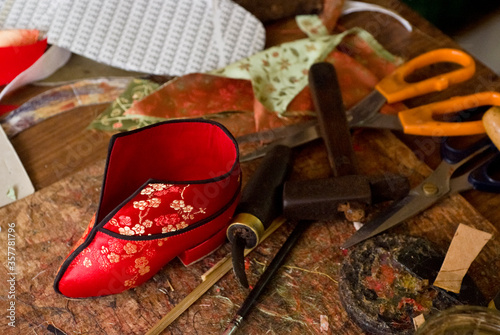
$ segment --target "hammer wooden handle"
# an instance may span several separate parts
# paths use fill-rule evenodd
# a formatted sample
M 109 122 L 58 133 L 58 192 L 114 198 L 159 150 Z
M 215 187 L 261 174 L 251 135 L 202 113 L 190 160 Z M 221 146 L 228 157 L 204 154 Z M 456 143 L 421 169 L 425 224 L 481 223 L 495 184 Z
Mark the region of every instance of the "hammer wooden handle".
M 309 72 L 309 84 L 319 123 L 322 137 L 325 143 L 328 154 L 329 161 L 335 177 L 339 176 L 352 175 L 358 174 L 358 168 L 352 146 L 351 137 L 336 73 L 333 65 L 327 62 L 317 63 L 312 65 Z

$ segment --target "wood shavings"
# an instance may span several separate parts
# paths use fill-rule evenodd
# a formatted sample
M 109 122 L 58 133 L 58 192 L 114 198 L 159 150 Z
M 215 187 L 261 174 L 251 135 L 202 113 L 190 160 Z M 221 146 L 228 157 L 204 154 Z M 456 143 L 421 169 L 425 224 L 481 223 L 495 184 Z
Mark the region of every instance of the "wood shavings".
M 40 275 L 46 272 L 48 270 L 44 270 L 40 272 L 33 277 L 32 280 L 34 280 Z
M 169 280 L 167 278 L 166 282 L 168 285 L 171 292 L 174 292 L 174 289 Z M 168 294 L 168 290 L 164 288 L 159 288 L 159 291 L 165 294 Z
M 308 270 L 306 269 L 293 266 L 284 266 L 287 268 L 298 270 L 310 273 L 317 274 L 324 276 L 328 278 L 335 283 L 338 284 L 338 281 L 332 278 L 332 277 L 325 273 L 317 271 Z
M 365 221 L 366 217 L 365 208 L 364 204 L 362 204 L 355 202 L 350 202 L 352 203 L 347 203 L 339 204 L 338 209 L 338 211 L 343 212 L 347 220 L 351 221 L 352 222 L 361 222 Z
M 169 280 L 167 280 L 167 284 L 168 284 L 171 291 L 172 291 L 173 293 L 174 289 Z
M 307 324 L 303 321 L 294 319 L 288 315 L 282 315 L 276 312 L 262 307 L 258 307 L 257 309 L 261 312 L 268 315 L 282 319 L 285 321 L 293 322 L 301 324 Z
M 264 273 L 267 267 L 267 263 L 265 262 L 261 262 L 256 259 L 253 259 L 253 261 L 257 264 L 261 266 L 261 270 L 260 268 L 259 270 L 261 274 Z
M 328 332 L 329 328 L 329 325 L 328 316 L 324 315 L 320 315 L 320 331 L 323 332 Z

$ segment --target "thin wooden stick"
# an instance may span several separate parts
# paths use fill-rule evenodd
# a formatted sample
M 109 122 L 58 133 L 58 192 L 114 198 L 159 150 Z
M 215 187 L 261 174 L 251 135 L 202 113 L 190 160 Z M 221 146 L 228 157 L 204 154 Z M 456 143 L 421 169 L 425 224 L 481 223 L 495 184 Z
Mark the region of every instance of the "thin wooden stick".
M 216 269 L 207 274 L 206 279 L 199 285 L 168 313 L 154 326 L 145 335 L 158 335 L 172 323 L 210 288 L 226 274 L 232 267 L 232 258 L 228 257 L 227 259 L 218 265 L 215 265 Z M 284 218 L 278 218 L 270 225 L 263 235 L 260 242 L 264 241 L 269 236 L 286 221 Z M 255 246 L 254 248 L 245 250 L 245 257 L 256 248 Z

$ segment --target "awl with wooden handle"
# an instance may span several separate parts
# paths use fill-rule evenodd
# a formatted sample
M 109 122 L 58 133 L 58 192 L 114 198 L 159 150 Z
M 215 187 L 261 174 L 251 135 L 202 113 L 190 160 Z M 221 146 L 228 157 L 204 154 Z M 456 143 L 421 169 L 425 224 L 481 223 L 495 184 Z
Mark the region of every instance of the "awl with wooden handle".
M 232 245 L 232 252 L 233 268 L 236 276 L 244 287 L 248 287 L 248 283 L 244 266 L 244 249 L 248 249 L 257 245 L 261 236 L 272 221 L 282 214 L 283 190 L 283 184 L 290 172 L 292 167 L 292 149 L 286 146 L 281 145 L 277 145 L 266 154 L 258 168 L 250 179 L 242 192 L 241 199 L 232 222 L 227 230 L 227 236 Z

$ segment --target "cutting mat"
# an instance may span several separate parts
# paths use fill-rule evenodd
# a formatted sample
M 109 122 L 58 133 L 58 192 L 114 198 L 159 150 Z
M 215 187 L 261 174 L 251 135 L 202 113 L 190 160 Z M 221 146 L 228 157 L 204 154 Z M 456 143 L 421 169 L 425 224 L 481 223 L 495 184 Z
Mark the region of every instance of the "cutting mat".
M 56 294 L 52 288 L 53 280 L 60 263 L 83 232 L 98 203 L 104 162 L 100 161 L 75 174 L 0 210 L 1 223 L 0 252 L 3 268 L 0 275 L 0 290 L 2 294 L 2 320 L 0 329 L 11 334 L 46 334 L 48 326 L 58 328 L 68 334 L 144 334 L 201 282 L 200 276 L 230 251 L 227 245 L 195 265 L 185 269 L 177 259 L 169 264 L 144 285 L 117 295 L 93 299 L 71 300 Z M 341 262 L 344 256 L 339 247 L 354 231 L 353 225 L 340 217 L 336 220 L 313 223 L 304 234 L 269 288 L 242 327 L 241 334 L 287 333 L 294 334 L 362 334 L 361 330 L 350 320 L 340 304 L 337 286 Z M 500 247 L 497 230 L 476 212 L 459 194 L 449 198 L 392 231 L 427 237 L 445 251 L 458 224 L 463 223 L 494 234 L 493 239 L 488 243 L 472 266 L 469 272 L 487 298 L 492 298 L 500 284 Z M 365 130 L 354 133 L 354 145 L 362 171 L 367 174 L 390 172 L 403 173 L 415 185 L 432 171 L 389 131 Z M 238 285 L 231 272 L 224 277 L 166 330 L 165 334 L 217 334 L 221 332 L 243 301 L 247 292 Z M 327 177 L 329 173 L 328 161 L 322 142 L 316 142 L 298 150 L 292 179 L 307 179 Z M 293 227 L 292 223 L 287 223 L 247 257 L 249 281 L 253 286 Z M 7 324 L 9 313 L 5 307 L 15 300 L 15 329 Z M 15 269 L 7 269 L 8 245 L 13 240 L 10 251 L 15 253 Z M 243 165 L 244 177 L 248 178 L 258 161 Z M 7 280 L 15 278 L 14 299 L 9 299 L 6 293 L 13 288 Z M 8 235 L 9 224 L 14 227 Z

